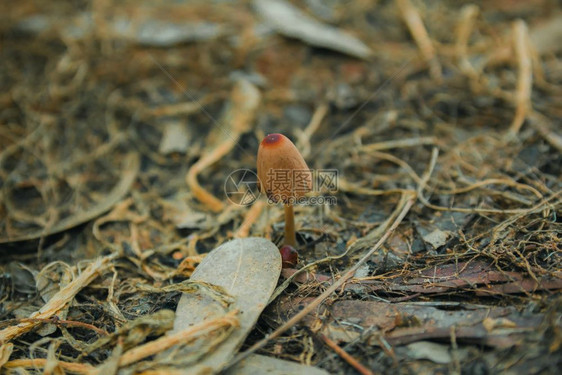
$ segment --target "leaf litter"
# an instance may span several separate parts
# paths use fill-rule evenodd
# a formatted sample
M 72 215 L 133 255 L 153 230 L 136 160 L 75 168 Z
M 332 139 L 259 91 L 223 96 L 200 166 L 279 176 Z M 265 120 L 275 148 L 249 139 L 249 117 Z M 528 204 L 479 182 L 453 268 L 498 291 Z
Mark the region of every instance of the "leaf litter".
M 240 331 L 241 317 L 233 306 L 240 301 L 208 278 L 203 282 L 189 279 L 207 253 L 234 238 L 263 237 L 281 244 L 283 208 L 266 204 L 262 197 L 249 208 L 230 203 L 223 191 L 227 175 L 240 168 L 254 169 L 257 146 L 265 134 L 281 131 L 295 142 L 313 169 L 338 169 L 337 204 L 296 207 L 301 260 L 296 270 L 286 269 L 265 310 L 225 358 L 241 353 L 228 364 L 230 373 L 251 373 L 249 368 L 287 370 L 289 361 L 301 363 L 294 371 L 312 371 L 375 373 L 496 372 L 527 373 L 554 372 L 561 366 L 562 254 L 560 249 L 562 186 L 560 127 L 562 84 L 558 6 L 546 2 L 466 4 L 461 10 L 448 1 L 338 2 L 296 4 L 278 0 L 246 2 L 241 6 L 222 2 L 96 3 L 86 7 L 74 2 L 47 6 L 26 1 L 1 6 L 3 44 L 0 77 L 4 90 L 0 95 L 0 316 L 0 364 L 2 372 L 99 373 L 175 372 L 184 359 L 196 363 Z M 185 330 L 174 332 L 172 322 L 184 313 L 177 306 L 182 295 L 218 302 L 221 313 L 212 318 L 186 314 L 199 321 Z M 169 352 L 191 347 L 190 357 L 175 359 Z

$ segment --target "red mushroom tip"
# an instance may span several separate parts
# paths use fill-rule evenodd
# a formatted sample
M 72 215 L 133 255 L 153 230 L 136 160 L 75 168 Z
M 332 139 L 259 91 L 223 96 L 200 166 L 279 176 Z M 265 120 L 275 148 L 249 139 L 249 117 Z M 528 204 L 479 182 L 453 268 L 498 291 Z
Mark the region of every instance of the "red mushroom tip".
M 265 147 L 275 146 L 276 145 L 280 144 L 284 141 L 285 137 L 281 134 L 275 133 L 274 134 L 270 134 L 268 135 L 262 140 L 261 145 Z

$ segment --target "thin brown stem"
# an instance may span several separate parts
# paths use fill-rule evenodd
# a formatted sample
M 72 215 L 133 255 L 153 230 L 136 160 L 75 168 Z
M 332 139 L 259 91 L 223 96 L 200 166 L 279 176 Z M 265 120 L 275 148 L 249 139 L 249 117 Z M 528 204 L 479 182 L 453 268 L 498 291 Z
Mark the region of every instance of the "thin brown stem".
M 294 218 L 294 213 L 293 206 L 289 204 L 284 205 L 285 211 L 285 236 L 284 243 L 293 247 L 296 248 L 297 245 Z
M 323 334 L 319 334 L 319 336 L 323 341 L 343 359 L 350 365 L 356 369 L 361 375 L 374 375 L 374 373 L 366 367 L 360 363 L 357 359 L 352 356 L 343 349 L 335 342 Z

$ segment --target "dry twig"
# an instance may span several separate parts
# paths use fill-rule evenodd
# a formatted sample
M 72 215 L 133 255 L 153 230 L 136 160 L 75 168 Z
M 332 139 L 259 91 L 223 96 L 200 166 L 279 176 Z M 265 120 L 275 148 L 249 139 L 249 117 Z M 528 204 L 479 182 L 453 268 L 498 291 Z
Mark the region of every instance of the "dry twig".
M 361 364 L 359 361 L 344 350 L 332 340 L 323 334 L 318 334 L 321 339 L 333 350 L 343 359 L 350 365 L 356 369 L 360 374 L 365 375 L 374 375 L 374 372 L 373 372 Z

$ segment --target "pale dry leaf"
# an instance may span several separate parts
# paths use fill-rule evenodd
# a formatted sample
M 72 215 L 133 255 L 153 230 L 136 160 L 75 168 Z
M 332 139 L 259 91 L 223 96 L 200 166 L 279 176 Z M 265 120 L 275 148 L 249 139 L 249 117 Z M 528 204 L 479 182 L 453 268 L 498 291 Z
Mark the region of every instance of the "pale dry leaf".
M 334 27 L 322 23 L 309 16 L 296 7 L 286 1 L 278 0 L 257 0 L 253 3 L 257 12 L 266 22 L 271 27 L 281 34 L 293 38 L 299 39 L 313 46 L 325 48 L 333 50 L 363 59 L 366 59 L 371 56 L 372 52 L 368 46 L 358 39 Z
M 217 372 L 224 367 L 233 357 L 254 325 L 269 299 L 277 283 L 281 269 L 281 258 L 278 248 L 269 240 L 262 238 L 241 238 L 225 243 L 211 252 L 207 256 L 196 269 L 191 277 L 191 281 L 201 281 L 223 288 L 225 292 L 234 299 L 229 308 L 239 310 L 240 326 L 223 342 L 213 351 L 202 358 L 194 368 L 190 368 L 191 373 L 196 373 L 195 368 L 210 368 Z M 226 310 L 216 300 L 197 293 L 183 293 L 177 308 L 173 333 L 179 332 L 199 323 L 224 315 Z

